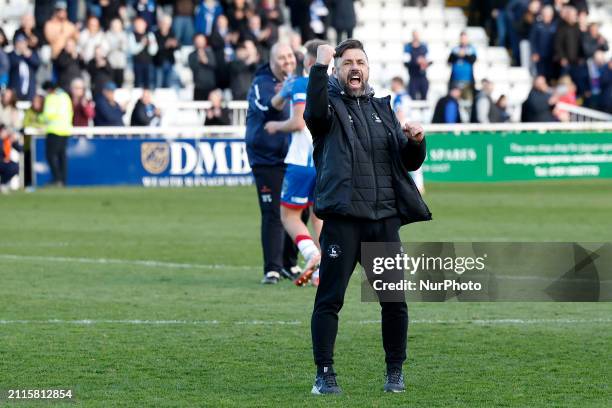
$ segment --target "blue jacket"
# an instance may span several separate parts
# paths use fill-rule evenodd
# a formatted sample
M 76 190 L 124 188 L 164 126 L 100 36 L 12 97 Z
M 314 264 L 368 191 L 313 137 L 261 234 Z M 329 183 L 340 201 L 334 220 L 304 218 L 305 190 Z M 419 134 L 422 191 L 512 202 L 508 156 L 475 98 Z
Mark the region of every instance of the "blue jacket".
M 422 70 L 417 61 L 418 57 L 422 56 L 427 58 L 428 50 L 426 44 L 422 43 L 417 47 L 414 47 L 411 42 L 404 45 L 404 64 L 408 71 L 410 79 L 417 78 L 426 78 L 426 70 Z
M 95 109 L 94 126 L 124 126 L 123 119 L 123 112 L 119 104 L 111 105 L 106 97 L 102 94 L 98 94 L 95 99 Z
M 26 57 L 22 55 L 18 55 L 14 50 L 8 55 L 9 59 L 9 80 L 8 87 L 14 89 L 19 100 L 31 100 L 35 94 L 36 90 L 36 73 L 40 64 L 40 60 L 36 51 L 32 51 L 31 57 Z M 20 66 L 23 62 L 27 68 L 27 72 L 20 70 Z
M 251 167 L 256 166 L 269 166 L 282 165 L 288 150 L 290 133 L 284 133 L 278 132 L 273 135 L 268 134 L 263 127 L 267 121 L 283 121 L 289 118 L 290 112 L 290 104 L 285 104 L 285 108 L 281 111 L 276 110 L 271 104 L 271 100 L 275 93 L 275 86 L 280 82 L 272 73 L 269 64 L 265 64 L 256 71 L 254 80 L 247 95 L 248 107 L 246 122 L 246 147 Z
M 201 33 L 210 36 L 211 34 L 217 18 L 223 13 L 223 9 L 221 5 L 217 2 L 212 8 L 209 8 L 204 1 L 200 1 L 198 5 L 196 6 L 194 14 L 194 22 L 195 20 L 194 28 L 196 33 Z
M 542 22 L 538 22 L 532 29 L 530 35 L 530 41 L 532 53 L 536 53 L 540 55 L 540 57 L 545 59 L 552 58 L 554 49 L 554 39 L 557 28 L 557 24 L 553 22 L 553 23 L 547 25 Z

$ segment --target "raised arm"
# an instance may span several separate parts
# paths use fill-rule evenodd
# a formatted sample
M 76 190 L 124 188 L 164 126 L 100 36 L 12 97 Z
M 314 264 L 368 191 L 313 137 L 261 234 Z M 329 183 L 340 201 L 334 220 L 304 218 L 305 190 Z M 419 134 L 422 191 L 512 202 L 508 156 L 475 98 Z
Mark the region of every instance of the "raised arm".
M 331 114 L 329 106 L 328 89 L 328 79 L 327 69 L 333 58 L 335 53 L 334 48 L 326 44 L 317 47 L 317 62 L 310 68 L 309 79 L 306 95 L 306 105 L 304 113 L 305 122 L 314 138 L 321 137 L 325 135 L 329 130 L 331 123 Z

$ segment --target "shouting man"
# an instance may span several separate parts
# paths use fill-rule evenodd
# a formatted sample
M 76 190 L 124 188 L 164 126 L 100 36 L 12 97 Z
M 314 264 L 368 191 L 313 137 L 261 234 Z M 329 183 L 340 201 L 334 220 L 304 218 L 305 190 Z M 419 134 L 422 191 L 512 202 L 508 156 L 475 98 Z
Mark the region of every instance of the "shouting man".
M 361 42 L 350 39 L 339 44 L 335 49 L 328 45 L 318 46 L 316 63 L 310 70 L 304 118 L 313 138 L 315 164 L 317 175 L 314 211 L 324 222 L 320 240 L 322 255 L 320 267 L 320 281 L 316 296 L 311 325 L 314 357 L 317 368 L 312 394 L 340 393 L 333 367 L 333 352 L 338 326 L 338 314 L 343 304 L 345 292 L 351 275 L 361 256 L 360 251 L 361 242 L 400 242 L 399 226 L 412 222 L 430 220 L 432 216 L 407 172 L 419 169 L 425 158 L 425 141 L 422 127 L 415 124 L 400 125 L 391 109 L 390 98 L 374 98 L 372 89 L 368 86 L 369 70 L 368 59 Z M 406 358 L 408 318 L 407 306 L 403 297 L 399 302 L 381 302 L 383 344 L 386 356 L 387 373 L 384 391 L 401 393 L 404 389 L 402 366 Z M 328 65 L 334 60 L 333 76 L 328 77 Z

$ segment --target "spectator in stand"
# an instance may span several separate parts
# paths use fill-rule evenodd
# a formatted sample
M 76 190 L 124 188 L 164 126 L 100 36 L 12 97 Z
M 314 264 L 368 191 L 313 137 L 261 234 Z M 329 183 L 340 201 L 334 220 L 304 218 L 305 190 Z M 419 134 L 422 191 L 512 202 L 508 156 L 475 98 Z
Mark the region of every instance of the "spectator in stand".
M 79 33 L 75 25 L 67 19 L 67 5 L 66 1 L 61 0 L 56 2 L 53 17 L 44 24 L 44 32 L 45 38 L 51 48 L 51 55 L 52 59 L 56 58 L 64 47 L 68 39 L 71 38 L 78 41 Z
M 301 36 L 297 31 L 291 31 L 289 35 L 289 43 L 294 53 L 296 61 L 296 72 L 304 72 L 304 60 L 305 56 L 303 50 Z
M 223 93 L 221 89 L 216 89 L 211 91 L 209 95 L 209 102 L 211 103 L 211 107 L 206 110 L 205 126 L 227 126 L 231 124 L 230 116 L 230 112 L 228 108 L 224 106 L 223 99 Z
M 607 64 L 605 54 L 602 50 L 596 50 L 592 58 L 588 60 L 589 75 L 590 81 L 590 90 L 591 96 L 585 101 L 585 105 L 589 107 L 589 108 L 605 110 L 603 106 L 604 99 L 602 98 L 606 97 L 604 90 L 603 83 L 604 76 L 607 68 Z
M 553 109 L 557 102 L 557 97 L 551 93 L 551 92 L 544 76 L 537 76 L 534 80 L 533 87 L 524 103 L 523 103 L 521 111 L 521 122 L 552 122 L 556 120 L 552 113 Z
M 263 60 L 268 60 L 270 48 L 276 40 L 272 35 L 272 31 L 270 27 L 262 27 L 260 15 L 254 14 L 248 18 L 248 28 L 240 34 L 240 43 L 249 40 L 255 44 Z
M 357 24 L 354 3 L 355 0 L 337 0 L 332 2 L 331 3 L 331 24 L 336 32 L 336 42 L 339 43 L 347 39 L 352 38 L 353 34 L 353 31 Z
M 471 123 L 497 123 L 502 121 L 492 97 L 494 86 L 492 82 L 487 79 L 483 79 L 481 89 L 476 96 L 472 106 L 471 119 Z
M 426 74 L 427 67 L 431 64 L 427 60 L 428 49 L 425 43 L 421 43 L 419 33 L 415 30 L 412 34 L 412 41 L 404 45 L 404 66 L 407 68 L 409 77 L 408 90 L 410 97 L 414 100 L 426 100 L 428 91 L 429 83 Z
M 483 21 L 481 21 L 482 25 L 487 29 L 490 34 L 490 45 L 493 46 L 497 45 L 505 48 L 507 39 L 507 18 L 505 9 L 509 0 L 483 0 L 480 8 L 483 15 Z
M 77 51 L 77 46 L 75 40 L 71 38 L 67 40 L 65 48 L 60 53 L 53 62 L 53 64 L 57 78 L 58 85 L 68 93 L 70 90 L 70 86 L 73 80 L 74 79 L 81 76 L 81 71 L 84 64 Z
M 9 61 L 9 81 L 8 86 L 15 90 L 18 100 L 31 100 L 36 92 L 36 75 L 40 62 L 37 52 L 28 47 L 27 38 L 23 35 L 17 35 L 14 39 L 14 50 L 8 55 Z
M 315 38 L 326 40 L 327 36 L 327 29 L 329 25 L 329 10 L 324 0 L 311 0 L 309 9 L 310 21 L 310 29 L 313 34 Z
M 600 101 L 598 105 L 600 109 L 608 113 L 612 113 L 612 59 L 606 64 L 604 63 L 599 69 L 600 73 L 599 80 L 599 85 L 601 89 Z
M 105 33 L 100 28 L 100 23 L 97 17 L 93 16 L 89 16 L 87 19 L 87 24 L 85 29 L 80 32 L 78 43 L 78 50 L 84 62 L 87 63 L 94 57 L 96 48 L 100 47 L 104 50 L 105 54 L 109 52 L 110 49 L 106 39 Z
M 527 10 L 523 14 L 517 27 L 517 32 L 519 40 L 519 48 L 520 44 L 523 40 L 529 40 L 530 34 L 534 26 L 537 22 L 538 17 L 541 9 L 541 5 L 540 0 L 531 0 L 528 4 Z
M 152 93 L 150 89 L 144 88 L 142 92 L 142 95 L 136 103 L 132 112 L 130 123 L 131 126 L 159 126 L 161 122 L 161 111 L 153 103 Z
M 228 18 L 229 22 L 230 29 L 237 32 L 242 33 L 248 30 L 248 18 L 252 13 L 250 6 L 246 2 L 246 0 L 234 0 L 228 7 L 226 14 Z
M 261 19 L 264 26 L 270 26 L 273 32 L 273 36 L 278 37 L 278 28 L 284 23 L 284 19 L 282 10 L 278 0 L 261 0 L 258 6 Z
M 210 37 L 210 45 L 213 51 L 217 64 L 216 73 L 217 85 L 221 88 L 228 88 L 230 79 L 228 65 L 235 57 L 235 52 L 234 47 L 238 40 L 238 33 L 232 32 L 229 31 L 229 25 L 227 17 L 224 15 L 220 15 L 216 21 L 215 27 Z
M 471 100 L 473 96 L 474 84 L 474 73 L 473 66 L 477 59 L 476 50 L 469 42 L 468 36 L 466 32 L 461 32 L 460 37 L 460 44 L 453 48 L 448 59 L 448 63 L 451 64 L 451 75 L 449 88 L 457 87 L 461 90 L 463 99 Z
M 608 41 L 606 39 L 599 31 L 599 24 L 595 23 L 588 24 L 588 30 L 582 34 L 582 45 L 584 53 L 585 58 L 588 59 L 593 57 L 596 51 L 600 51 L 607 52 L 609 49 Z
M 34 8 L 35 24 L 38 29 L 44 27 L 45 23 L 52 18 L 55 10 L 55 0 L 34 0 Z
M 213 30 L 217 18 L 223 14 L 223 9 L 218 0 L 200 0 L 200 3 L 196 6 L 195 13 L 195 32 L 203 34 L 209 37 Z
M 22 16 L 21 20 L 21 24 L 20 28 L 15 31 L 14 36 L 20 35 L 24 35 L 27 39 L 28 44 L 29 48 L 33 49 L 37 49 L 40 47 L 41 43 L 39 39 L 39 36 L 36 31 L 34 15 L 31 13 L 27 13 Z
M 91 80 L 92 93 L 94 97 L 103 90 L 104 85 L 112 80 L 113 72 L 105 56 L 104 51 L 100 46 L 95 51 L 95 57 L 87 65 L 87 72 L 89 73 Z
M 80 78 L 76 78 L 72 80 L 70 87 L 70 93 L 73 109 L 73 126 L 85 127 L 89 126 L 90 122 L 95 117 L 95 107 L 92 101 L 85 96 L 85 82 Z
M 286 5 L 290 11 L 290 19 L 291 27 L 299 33 L 302 40 L 305 42 L 313 37 L 310 27 L 309 2 L 301 0 L 285 0 Z
M 4 89 L 8 84 L 9 76 L 10 64 L 8 54 L 5 50 L 5 48 L 8 44 L 8 41 L 4 32 L 0 26 L 0 89 Z
M 493 108 L 497 110 L 497 114 L 499 118 L 499 123 L 509 122 L 511 118 L 510 119 L 510 115 L 507 111 L 508 107 L 507 96 L 502 94 L 498 99 L 495 104 Z
M 549 80 L 553 77 L 553 59 L 554 39 L 557 28 L 557 24 L 554 20 L 554 10 L 552 6 L 548 5 L 542 8 L 541 19 L 533 28 L 530 35 L 530 42 L 532 55 L 531 57 L 534 64 L 537 75 L 542 75 Z
M 402 78 L 398 76 L 391 78 L 391 90 L 393 94 L 392 105 L 393 110 L 397 117 L 399 122 L 402 124 L 409 119 L 410 115 L 410 102 L 411 98 L 407 92 L 404 82 Z
M 584 51 L 582 45 L 582 35 L 577 20 L 577 12 L 575 8 L 567 5 L 563 10 L 562 21 L 559 25 L 555 38 L 554 49 L 554 60 L 559 63 L 561 69 L 560 76 L 569 74 L 577 87 L 578 96 L 582 96 L 588 87 L 588 72 L 584 58 Z
M 162 88 L 167 88 L 173 86 L 178 87 L 179 83 L 174 68 L 175 60 L 174 53 L 179 47 L 179 42 L 171 30 L 172 24 L 172 17 L 168 15 L 163 15 L 158 22 L 159 28 L 155 34 L 158 47 L 158 51 L 154 58 L 154 62 L 156 71 L 156 86 Z
M 24 166 L 24 185 L 29 187 L 32 183 L 31 160 L 32 159 L 31 152 L 31 136 L 25 130 L 29 128 L 36 129 L 44 129 L 45 125 L 43 115 L 42 115 L 44 104 L 44 96 L 37 94 L 32 100 L 31 106 L 25 111 L 23 122 L 24 134 L 23 148 L 24 158 L 23 162 Z
M 67 161 L 66 156 L 67 142 L 71 134 L 73 117 L 72 102 L 69 95 L 55 83 L 51 83 L 43 87 L 48 90 L 44 105 L 42 116 L 45 123 L 46 143 L 46 158 L 52 174 L 52 185 L 60 187 L 65 186 L 67 179 Z
M 111 21 L 116 18 L 122 18 L 125 24 L 125 18 L 121 17 L 127 14 L 124 4 L 124 0 L 99 0 L 100 8 L 100 14 L 99 16 L 101 25 L 105 31 L 109 29 Z
M 109 30 L 105 33 L 106 41 L 109 51 L 107 57 L 108 66 L 111 68 L 111 79 L 118 87 L 122 87 L 124 79 L 124 71 L 127 67 L 128 37 L 123 28 L 122 19 L 116 18 L 111 21 Z M 108 82 L 108 78 L 104 83 Z
M 156 0 L 137 0 L 135 7 L 136 15 L 144 20 L 147 24 L 148 29 L 151 31 L 155 31 L 156 27 Z
M 521 38 L 520 34 L 521 30 L 522 19 L 527 10 L 529 4 L 529 0 L 509 0 L 505 10 L 507 22 L 506 26 L 508 38 L 512 55 L 512 64 L 515 66 L 521 66 L 520 51 L 520 44 Z
M 246 41 L 245 43 L 239 44 L 236 50 L 236 59 L 229 63 L 230 81 L 230 87 L 232 94 L 232 98 L 235 100 L 246 100 L 249 89 L 259 62 L 260 61 L 258 51 L 252 42 Z
M 191 45 L 193 36 L 195 32 L 194 25 L 194 0 L 175 0 L 174 5 L 173 26 L 173 30 L 177 38 L 183 46 L 186 45 Z
M 15 162 L 11 160 L 11 151 L 14 149 L 20 150 L 16 136 L 7 129 L 4 124 L 0 123 L 0 193 L 7 194 L 10 190 L 8 185 L 12 178 L 16 176 L 19 172 L 19 165 Z
M 154 86 L 155 82 L 154 78 L 155 72 L 153 62 L 153 57 L 158 53 L 158 45 L 154 34 L 147 31 L 147 22 L 141 17 L 135 17 L 133 25 L 133 31 L 128 38 L 128 46 L 129 52 L 132 57 L 134 74 L 134 86 L 140 88 L 140 87 L 149 88 Z
M 209 92 L 216 88 L 216 74 L 215 76 L 216 61 L 213 52 L 207 45 L 207 40 L 204 35 L 199 33 L 194 36 L 194 44 L 195 50 L 189 55 L 188 60 L 189 66 L 193 73 L 194 89 L 194 100 L 207 100 Z
M 19 131 L 22 127 L 22 121 L 21 112 L 17 108 L 17 96 L 14 90 L 10 88 L 8 88 L 3 91 L 0 101 L 0 123 L 4 124 L 10 132 L 15 133 Z
M 112 82 L 107 82 L 103 87 L 102 91 L 94 98 L 95 104 L 95 109 L 94 126 L 124 126 L 123 117 L 125 110 L 115 99 L 115 95 L 116 85 Z
M 459 102 L 461 95 L 461 89 L 456 86 L 451 86 L 447 95 L 439 99 L 435 107 L 432 119 L 432 123 L 449 124 L 462 123 L 459 106 Z
M 576 91 L 576 87 L 569 76 L 565 75 L 560 78 L 559 79 L 556 87 L 554 93 L 557 97 L 557 102 L 561 102 L 567 104 L 575 106 L 577 105 Z M 553 114 L 559 121 L 564 122 L 570 122 L 570 117 L 569 112 L 562 108 L 557 104 L 553 110 Z

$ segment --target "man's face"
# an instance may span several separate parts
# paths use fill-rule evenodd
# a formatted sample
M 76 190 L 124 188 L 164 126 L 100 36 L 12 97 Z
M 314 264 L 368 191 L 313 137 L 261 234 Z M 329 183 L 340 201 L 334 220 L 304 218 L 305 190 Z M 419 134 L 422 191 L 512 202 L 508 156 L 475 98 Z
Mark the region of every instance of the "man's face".
M 460 45 L 463 46 L 467 46 L 469 42 L 468 39 L 468 37 L 466 33 L 462 33 L 460 37 Z
M 206 39 L 203 35 L 199 35 L 195 37 L 194 42 L 194 47 L 197 49 L 204 49 L 206 46 Z
M 114 102 L 115 98 L 114 97 L 114 90 L 104 89 L 103 94 L 104 92 L 104 95 L 109 102 Z
M 59 8 L 61 9 L 56 9 L 55 15 L 59 20 L 63 20 L 62 21 L 67 19 L 67 11 L 64 9 L 63 9 Z
M 296 67 L 296 63 L 295 56 L 292 49 L 287 45 L 283 44 L 278 46 L 275 53 L 272 55 L 271 62 L 273 71 L 277 72 L 281 72 L 285 77 L 293 73 Z
M 454 99 L 457 100 L 460 98 L 461 94 L 461 90 L 458 88 L 452 88 L 450 92 L 450 96 Z
M 369 67 L 366 54 L 363 50 L 357 49 L 347 49 L 338 60 L 336 66 L 336 75 L 340 83 L 343 87 L 345 91 L 349 96 L 358 97 L 364 95 L 366 91 L 369 77 Z
M 402 91 L 402 84 L 398 81 L 392 81 L 391 84 L 391 89 L 393 93 L 398 93 Z
M 150 91 L 148 90 L 144 90 L 142 94 L 142 102 L 146 105 L 148 105 L 152 103 L 152 96 Z

